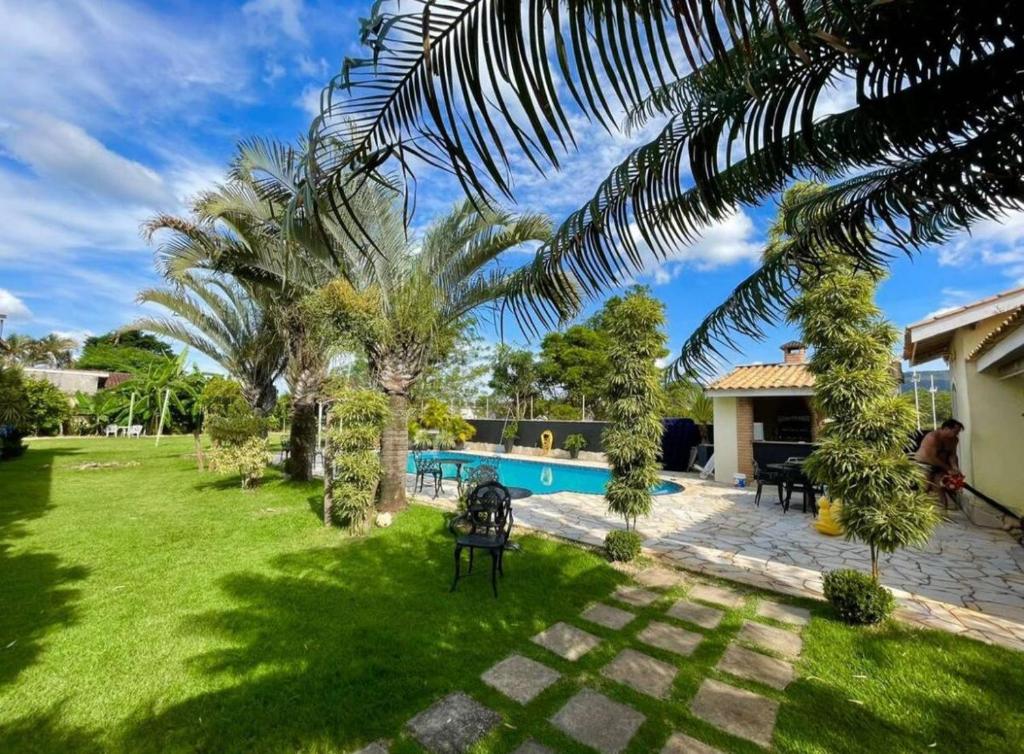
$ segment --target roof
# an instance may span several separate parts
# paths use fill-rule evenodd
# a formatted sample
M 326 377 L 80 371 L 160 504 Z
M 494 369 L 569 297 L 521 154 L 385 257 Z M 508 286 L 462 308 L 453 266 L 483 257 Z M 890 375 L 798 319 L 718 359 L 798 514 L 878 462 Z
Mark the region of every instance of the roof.
M 776 394 L 806 395 L 812 394 L 815 382 L 814 376 L 810 371 L 807 364 L 762 364 L 738 367 L 725 376 L 711 383 L 707 388 L 710 393 L 724 394 L 740 391 L 753 393 Z
M 905 333 L 904 358 L 908 359 L 913 366 L 945 355 L 948 351 L 953 334 L 958 329 L 1003 313 L 1011 314 L 1024 305 L 1024 287 L 1019 287 L 958 307 L 944 311 L 907 326 Z
M 119 385 L 129 380 L 134 376 L 130 373 L 124 372 L 110 372 L 104 384 L 104 388 L 111 388 Z
M 1020 307 L 1014 311 L 995 328 L 987 334 L 967 356 L 968 361 L 976 359 L 988 351 L 1007 336 L 1013 329 L 1015 324 L 1021 321 L 1024 314 L 1024 307 Z
M 806 348 L 805 344 L 799 341 L 793 340 L 783 344 L 781 347 L 782 350 L 802 349 Z

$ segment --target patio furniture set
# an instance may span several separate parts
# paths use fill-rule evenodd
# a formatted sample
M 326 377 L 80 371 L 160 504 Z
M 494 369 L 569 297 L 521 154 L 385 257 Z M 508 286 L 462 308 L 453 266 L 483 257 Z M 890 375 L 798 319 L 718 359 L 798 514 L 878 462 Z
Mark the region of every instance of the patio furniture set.
M 820 486 L 813 484 L 802 469 L 807 457 L 792 457 L 781 463 L 767 463 L 762 466 L 754 461 L 754 478 L 756 483 L 755 504 L 759 507 L 764 486 L 775 487 L 779 498 L 778 504 L 782 506 L 783 513 L 788 512 L 794 492 L 800 492 L 802 496 L 802 510 L 806 513 L 809 507 L 813 514 L 817 514 L 817 496 L 822 495 L 824 491 Z
M 123 426 L 115 424 L 108 424 L 104 429 L 104 436 L 109 437 L 116 437 L 120 435 L 128 437 L 142 437 L 144 433 L 144 426 L 135 424 L 128 426 Z

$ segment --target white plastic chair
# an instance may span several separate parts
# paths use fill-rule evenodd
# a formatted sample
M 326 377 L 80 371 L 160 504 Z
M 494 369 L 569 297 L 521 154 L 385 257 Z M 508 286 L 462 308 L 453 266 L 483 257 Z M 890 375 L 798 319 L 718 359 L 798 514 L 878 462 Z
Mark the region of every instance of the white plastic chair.
M 104 436 L 108 437 L 112 436 L 116 437 L 120 429 L 118 425 L 114 424 L 107 424 L 104 430 Z
M 133 425 L 125 430 L 129 437 L 141 437 L 143 433 L 143 425 Z

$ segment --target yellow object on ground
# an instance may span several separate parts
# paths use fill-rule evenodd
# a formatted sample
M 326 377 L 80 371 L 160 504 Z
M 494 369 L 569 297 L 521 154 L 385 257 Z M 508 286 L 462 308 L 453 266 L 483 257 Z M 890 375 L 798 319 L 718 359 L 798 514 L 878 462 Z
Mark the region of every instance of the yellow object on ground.
M 549 453 L 553 447 L 554 441 L 554 434 L 549 430 L 545 430 L 540 437 L 542 450 L 546 456 Z
M 818 504 L 818 516 L 815 522 L 815 528 L 822 533 L 831 536 L 837 536 L 843 534 L 843 529 L 838 521 L 838 516 L 840 505 L 839 501 L 832 501 L 827 498 L 822 498 Z

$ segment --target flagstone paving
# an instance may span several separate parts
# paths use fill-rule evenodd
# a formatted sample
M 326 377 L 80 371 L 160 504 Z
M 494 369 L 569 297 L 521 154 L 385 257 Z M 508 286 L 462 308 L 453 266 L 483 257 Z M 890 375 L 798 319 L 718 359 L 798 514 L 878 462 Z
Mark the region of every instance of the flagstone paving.
M 575 695 L 551 720 L 552 724 L 575 740 L 604 754 L 618 754 L 625 749 L 645 720 L 645 716 L 630 706 L 615 701 L 593 690 L 585 689 Z
M 531 739 L 529 739 L 514 750 L 513 754 L 555 754 L 554 750 Z
M 457 692 L 447 696 L 413 718 L 406 724 L 414 738 L 425 748 L 435 754 L 459 754 L 465 752 L 501 722 L 499 715 L 463 693 Z
M 782 604 L 767 600 L 762 600 L 758 606 L 756 613 L 759 617 L 763 617 L 796 626 L 804 626 L 809 623 L 811 614 L 808 609 L 795 606 Z
M 676 667 L 645 654 L 631 649 L 625 649 L 610 663 L 601 670 L 602 675 L 632 688 L 641 693 L 661 699 L 667 698 L 678 671 Z
M 737 608 L 743 605 L 745 598 L 744 594 L 729 588 L 706 584 L 696 584 L 691 589 L 688 595 L 692 599 L 698 600 L 729 608 Z
M 737 636 L 737 640 L 789 658 L 798 658 L 802 650 L 803 640 L 799 635 L 791 631 L 745 620 Z
M 762 696 L 712 679 L 706 679 L 702 684 L 690 707 L 694 715 L 729 733 L 752 741 L 766 747 L 770 746 L 779 705 L 777 701 Z
M 575 661 L 594 648 L 601 642 L 600 638 L 574 626 L 565 623 L 559 622 L 532 638 L 533 642 L 570 661 Z
M 634 613 L 601 603 L 598 603 L 587 608 L 580 616 L 585 620 L 612 629 L 622 629 L 637 617 Z
M 651 646 L 683 656 L 691 655 L 703 638 L 702 634 L 695 633 L 663 622 L 653 621 L 636 636 L 638 640 Z
M 562 677 L 560 673 L 540 663 L 520 655 L 513 654 L 484 673 L 481 677 L 484 682 L 520 704 L 526 704 Z
M 612 594 L 612 598 L 617 600 L 634 606 L 641 607 L 649 605 L 660 598 L 661 594 L 636 587 L 628 586 L 621 586 Z
M 688 583 L 688 581 L 682 573 L 675 569 L 653 566 L 642 570 L 635 574 L 634 580 L 646 587 L 660 589 L 668 589 Z
M 681 733 L 674 733 L 669 739 L 661 750 L 661 754 L 723 754 L 723 752 L 688 735 Z
M 792 681 L 795 675 L 794 668 L 789 662 L 762 654 L 736 645 L 729 645 L 716 667 L 717 670 L 748 680 L 764 684 L 779 690 L 784 690 Z
M 354 753 L 356 754 L 389 754 L 389 749 L 386 743 L 382 740 L 378 741 L 375 741 L 363 748 Z
M 666 612 L 668 616 L 694 624 L 705 629 L 715 629 L 719 624 L 725 614 L 722 610 L 690 602 L 686 600 L 679 600 Z

